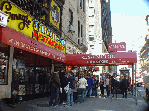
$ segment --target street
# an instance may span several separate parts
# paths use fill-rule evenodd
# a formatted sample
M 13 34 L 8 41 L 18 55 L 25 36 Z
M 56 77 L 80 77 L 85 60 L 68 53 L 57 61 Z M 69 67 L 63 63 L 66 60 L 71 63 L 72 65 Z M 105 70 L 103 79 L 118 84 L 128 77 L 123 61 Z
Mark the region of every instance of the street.
M 138 90 L 141 92 L 138 92 L 138 97 L 137 95 L 138 100 L 137 101 L 137 105 L 136 105 L 134 100 L 132 96 L 133 95 L 128 94 L 128 98 L 120 98 L 123 96 L 120 94 L 119 93 L 116 99 L 116 95 L 113 99 L 111 94 L 110 97 L 107 98 L 99 96 L 97 97 L 92 97 L 90 98 L 86 97 L 83 103 L 79 104 L 80 103 L 75 103 L 74 106 L 68 107 L 64 107 L 62 104 L 55 108 L 56 107 L 49 107 L 48 103 L 49 99 L 50 98 L 40 98 L 36 100 L 27 101 L 23 102 L 19 102 L 18 105 L 17 103 L 15 108 L 14 108 L 6 106 L 2 106 L 3 111 L 21 111 L 19 110 L 28 111 L 146 111 L 148 110 L 147 107 L 148 106 L 144 99 L 143 100 L 144 94 L 143 96 L 144 92 L 143 87 L 138 87 Z M 98 88 L 98 95 L 100 94 L 100 90 Z M 106 94 L 106 89 L 105 91 L 105 96 Z

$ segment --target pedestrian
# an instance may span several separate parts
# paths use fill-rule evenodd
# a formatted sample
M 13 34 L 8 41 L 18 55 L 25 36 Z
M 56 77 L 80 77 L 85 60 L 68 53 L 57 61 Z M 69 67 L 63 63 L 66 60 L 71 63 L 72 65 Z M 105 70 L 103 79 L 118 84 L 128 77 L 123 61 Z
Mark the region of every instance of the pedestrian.
M 73 100 L 73 91 L 75 88 L 75 82 L 74 75 L 72 71 L 68 71 L 67 74 L 67 83 L 69 84 L 69 88 L 67 94 L 67 105 L 64 106 L 66 107 L 73 106 L 74 105 Z
M 65 70 L 63 68 L 59 73 L 59 74 L 61 85 L 62 90 L 61 88 L 60 99 L 60 103 L 67 104 L 63 102 L 65 101 L 66 99 L 67 101 L 66 97 L 67 99 L 67 95 L 64 89 L 65 86 L 66 88 L 67 83 L 65 75 Z
M 59 90 L 61 85 L 58 73 L 56 72 L 52 72 L 51 79 L 51 95 L 49 103 L 49 104 L 51 107 L 53 103 L 53 106 L 57 107 L 58 105 L 58 100 L 57 99 L 59 94 Z M 54 102 L 52 101 L 55 100 Z
M 126 99 L 127 97 L 127 89 L 129 85 L 129 82 L 127 78 L 126 80 L 126 75 L 124 75 L 124 79 L 122 79 L 122 98 L 124 98 L 124 95 Z
M 115 93 L 116 94 L 116 98 L 117 98 L 118 90 L 120 86 L 120 85 L 119 81 L 118 81 L 114 79 L 113 82 L 114 80 L 113 87 L 113 96 L 112 96 L 113 98 Z
M 92 92 L 92 96 L 96 96 L 95 95 L 96 84 L 95 81 L 96 83 L 95 75 L 92 75 L 93 82 L 92 87 L 93 85 Z
M 104 79 L 105 79 L 102 73 L 100 80 L 100 85 L 101 95 L 104 96 Z
M 78 89 L 78 83 L 77 85 L 78 79 L 77 75 L 75 78 L 75 89 L 73 91 L 73 98 L 74 96 L 73 101 L 75 104 L 78 99 L 77 96 L 78 92 L 77 87 Z
M 87 81 L 84 77 L 84 75 L 82 75 L 78 82 L 78 98 L 78 102 L 82 103 L 84 100 L 84 94 L 86 89 L 87 83 Z M 79 95 L 81 95 L 81 97 L 80 99 Z
M 109 97 L 109 79 L 107 75 L 106 81 L 106 85 L 107 97 Z
M 86 93 L 86 96 L 88 91 L 89 93 L 88 97 L 91 97 L 92 91 L 92 85 L 93 81 L 91 77 L 91 75 L 89 75 L 87 79 L 87 83 L 88 85 Z
M 84 97 L 88 96 L 88 93 L 90 88 L 88 86 L 88 80 L 89 76 L 88 75 L 86 76 L 87 84 Z
M 12 89 L 12 95 L 11 96 L 12 100 L 12 104 L 14 107 L 16 102 L 18 105 L 18 99 L 19 101 L 18 96 L 18 91 L 13 88 Z

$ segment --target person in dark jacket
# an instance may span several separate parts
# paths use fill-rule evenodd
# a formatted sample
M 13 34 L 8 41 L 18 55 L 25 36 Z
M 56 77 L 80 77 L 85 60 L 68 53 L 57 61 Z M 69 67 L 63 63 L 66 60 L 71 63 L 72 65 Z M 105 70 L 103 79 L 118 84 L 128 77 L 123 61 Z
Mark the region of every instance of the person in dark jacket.
M 118 81 L 114 79 L 113 88 L 113 98 L 115 93 L 116 94 L 116 98 L 117 98 L 118 90 L 120 86 L 120 85 L 119 81 Z
M 67 96 L 66 91 L 65 93 L 64 87 L 66 87 L 67 83 L 64 70 L 63 70 L 59 72 L 59 76 L 62 90 L 62 93 L 60 93 L 60 103 L 66 104 L 63 102 L 66 100 Z
M 51 76 L 51 95 L 49 103 L 50 107 L 53 103 L 53 106 L 57 107 L 58 105 L 58 103 L 57 98 L 59 94 L 59 90 L 61 85 L 59 77 L 60 76 L 56 73 L 58 72 L 53 72 Z M 52 101 L 55 100 L 55 102 Z
M 129 85 L 129 82 L 127 78 L 126 80 L 126 75 L 124 75 L 124 79 L 122 79 L 122 98 L 124 98 L 124 95 L 126 99 L 127 97 L 127 89 Z M 124 94 L 125 92 L 125 96 Z
M 69 85 L 69 89 L 67 93 L 67 105 L 65 107 L 73 106 L 74 105 L 73 100 L 73 91 L 75 88 L 75 84 L 73 87 L 73 81 L 75 81 L 74 75 L 72 71 L 68 71 L 67 74 L 67 82 Z

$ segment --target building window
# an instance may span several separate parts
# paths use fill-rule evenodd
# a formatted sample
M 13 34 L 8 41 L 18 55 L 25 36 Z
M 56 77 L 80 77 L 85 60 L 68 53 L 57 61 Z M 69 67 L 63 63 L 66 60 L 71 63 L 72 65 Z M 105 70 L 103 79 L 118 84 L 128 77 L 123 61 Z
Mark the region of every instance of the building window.
M 80 44 L 80 39 L 78 39 L 78 44 Z
M 93 46 L 95 45 L 90 45 L 91 48 L 95 47 Z
M 82 0 L 80 0 L 80 6 L 82 10 L 83 5 Z
M 83 25 L 81 25 L 81 37 L 83 37 Z
M 94 37 L 89 37 L 89 41 L 93 41 L 94 39 Z
M 69 19 L 70 17 L 69 25 L 72 25 L 73 23 L 73 13 L 69 8 Z
M 83 12 L 85 12 L 85 0 L 83 0 Z
M 3 84 L 7 85 L 6 84 L 8 85 L 8 65 L 9 67 L 8 62 L 9 64 L 8 60 L 9 58 L 9 52 L 10 54 L 9 49 L 9 47 L 8 46 L 4 47 L 6 48 L 2 47 L 2 45 L 6 46 L 3 44 L 2 44 L 0 48 L 0 85 L 5 85 Z
M 78 37 L 80 37 L 80 21 L 78 21 Z

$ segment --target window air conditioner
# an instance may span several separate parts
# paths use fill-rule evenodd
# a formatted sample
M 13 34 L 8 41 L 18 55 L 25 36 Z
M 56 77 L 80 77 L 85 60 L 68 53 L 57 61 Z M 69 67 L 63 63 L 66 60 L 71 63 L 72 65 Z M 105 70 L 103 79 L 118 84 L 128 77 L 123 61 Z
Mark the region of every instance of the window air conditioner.
M 74 31 L 75 33 L 73 25 L 70 25 L 69 28 L 69 32 L 73 33 Z

